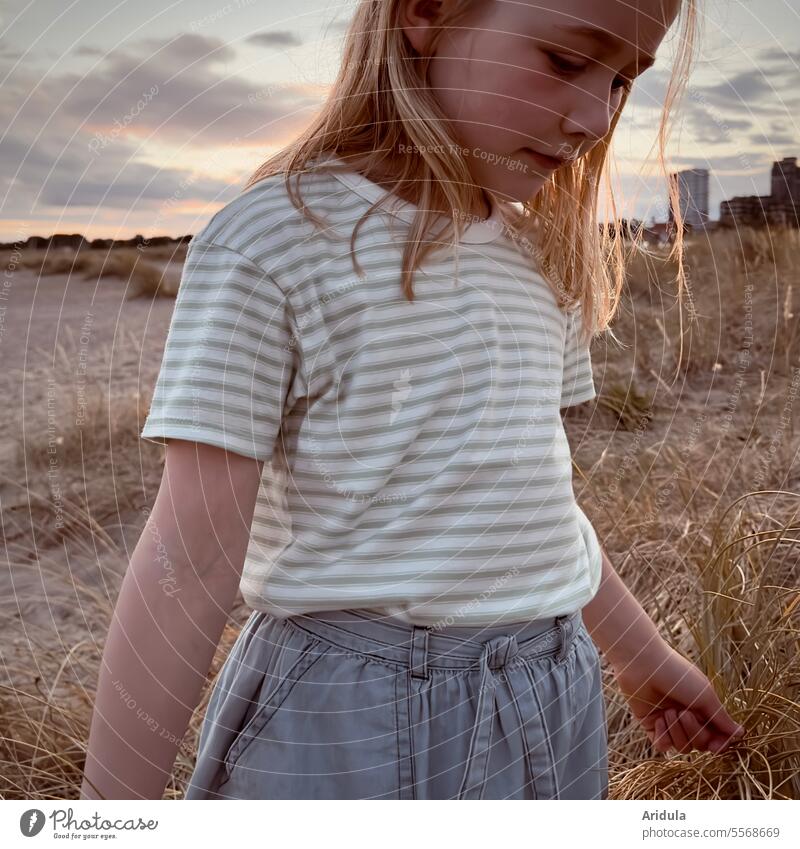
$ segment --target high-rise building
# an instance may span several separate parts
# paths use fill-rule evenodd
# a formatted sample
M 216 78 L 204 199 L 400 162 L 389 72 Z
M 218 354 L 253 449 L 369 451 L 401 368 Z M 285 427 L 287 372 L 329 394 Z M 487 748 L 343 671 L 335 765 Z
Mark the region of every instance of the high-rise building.
M 690 169 L 671 174 L 670 179 L 673 185 L 677 185 L 681 215 L 685 223 L 694 228 L 703 228 L 709 220 L 709 171 L 705 169 Z M 669 215 L 669 223 L 674 225 L 675 217 L 673 206 L 670 202 Z
M 797 165 L 797 157 L 786 157 L 782 160 L 774 162 L 771 171 L 771 194 L 766 196 L 738 196 L 722 202 L 720 206 L 720 227 L 748 226 L 759 227 L 770 225 L 796 228 L 800 226 L 800 169 Z
M 771 174 L 771 197 L 777 203 L 800 204 L 800 169 L 797 165 L 797 157 L 785 157 L 782 161 L 773 163 Z

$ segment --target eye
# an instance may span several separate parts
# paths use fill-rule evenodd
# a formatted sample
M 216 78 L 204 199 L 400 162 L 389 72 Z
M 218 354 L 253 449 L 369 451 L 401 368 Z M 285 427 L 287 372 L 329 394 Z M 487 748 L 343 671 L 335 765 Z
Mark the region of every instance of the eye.
M 561 74 L 576 74 L 584 69 L 587 65 L 580 65 L 570 61 L 557 53 L 552 53 L 549 51 L 545 51 L 545 54 L 550 61 L 550 64 Z
M 581 71 L 585 71 L 587 66 L 572 62 L 559 54 L 545 51 L 551 65 L 561 74 L 576 74 Z M 617 77 L 614 81 L 611 86 L 614 91 L 630 91 L 633 87 L 633 80 L 628 77 Z

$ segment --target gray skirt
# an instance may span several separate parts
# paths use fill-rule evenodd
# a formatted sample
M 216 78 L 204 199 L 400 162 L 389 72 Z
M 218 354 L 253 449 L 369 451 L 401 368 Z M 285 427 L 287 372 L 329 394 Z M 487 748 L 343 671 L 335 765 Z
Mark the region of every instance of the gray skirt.
M 337 610 L 280 619 L 254 610 L 239 636 L 216 681 L 201 731 L 197 761 L 184 798 L 194 799 L 603 799 L 609 790 L 606 717 L 598 652 L 578 611 L 570 615 L 502 626 L 429 628 L 413 626 L 364 610 Z

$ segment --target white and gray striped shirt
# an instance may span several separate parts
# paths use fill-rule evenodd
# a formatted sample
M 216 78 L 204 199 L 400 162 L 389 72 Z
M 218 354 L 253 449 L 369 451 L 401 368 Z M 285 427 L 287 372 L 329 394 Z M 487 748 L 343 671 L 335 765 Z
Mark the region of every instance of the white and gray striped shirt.
M 444 249 L 415 271 L 413 303 L 401 293 L 401 252 L 415 206 L 396 200 L 390 212 L 374 211 L 360 229 L 354 249 L 365 276 L 355 275 L 348 243 L 355 222 L 385 190 L 354 171 L 335 175 L 311 171 L 301 177 L 301 197 L 329 226 L 321 233 L 291 204 L 280 174 L 261 181 L 220 209 L 191 241 L 143 437 L 160 443 L 171 437 L 205 443 L 265 461 L 241 583 L 246 603 L 280 618 L 321 609 L 371 608 L 421 626 L 482 625 L 537 619 L 576 611 L 592 599 L 600 584 L 601 556 L 596 533 L 572 493 L 571 453 L 558 409 L 595 397 L 589 348 L 579 341 L 580 313 L 559 310 L 554 294 L 505 227 L 496 206 L 489 220 L 470 225 L 456 255 Z

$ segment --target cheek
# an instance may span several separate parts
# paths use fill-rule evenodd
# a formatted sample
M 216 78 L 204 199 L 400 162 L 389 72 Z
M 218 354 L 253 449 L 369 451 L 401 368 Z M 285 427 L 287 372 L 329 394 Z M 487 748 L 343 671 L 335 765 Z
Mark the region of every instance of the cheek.
M 563 103 L 563 93 L 557 81 L 546 75 L 529 71 L 509 68 L 496 75 L 492 83 L 492 94 L 487 99 L 499 126 L 513 128 L 521 126 L 527 127 L 529 132 L 534 127 L 549 124 L 558 120 Z
M 430 81 L 436 99 L 446 116 L 452 123 L 460 139 L 465 145 L 486 144 L 490 136 L 496 131 L 495 126 L 502 129 L 513 110 L 496 95 L 504 89 L 495 74 L 482 74 L 478 71 L 487 66 L 483 63 L 445 61 L 434 62 L 431 68 Z
M 523 144 L 521 135 L 527 138 L 531 133 L 541 131 L 541 138 L 549 137 L 548 127 L 559 121 L 563 104 L 563 85 L 540 68 L 525 67 L 521 59 L 505 59 L 495 58 L 493 62 L 459 62 L 451 60 L 435 60 L 431 65 L 430 80 L 437 99 L 446 115 L 453 124 L 463 144 L 514 148 Z

